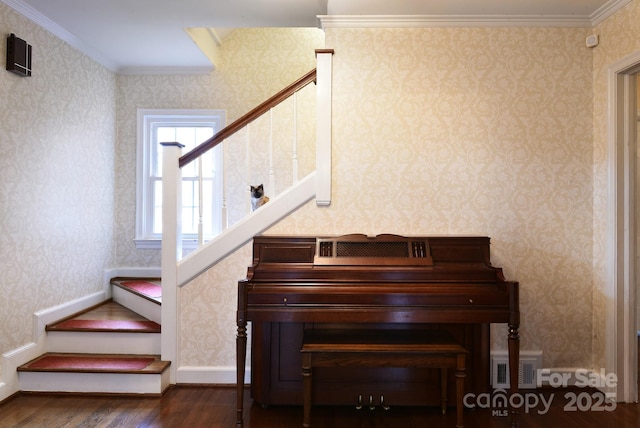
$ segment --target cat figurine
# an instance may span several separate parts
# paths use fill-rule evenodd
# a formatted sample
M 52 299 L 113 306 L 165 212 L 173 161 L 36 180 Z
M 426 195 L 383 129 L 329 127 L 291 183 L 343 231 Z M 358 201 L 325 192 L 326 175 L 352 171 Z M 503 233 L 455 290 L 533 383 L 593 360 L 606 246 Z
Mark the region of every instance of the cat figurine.
M 263 184 L 256 186 L 250 185 L 251 193 L 251 201 L 252 211 L 256 211 L 255 210 L 269 201 L 269 197 L 265 196 Z

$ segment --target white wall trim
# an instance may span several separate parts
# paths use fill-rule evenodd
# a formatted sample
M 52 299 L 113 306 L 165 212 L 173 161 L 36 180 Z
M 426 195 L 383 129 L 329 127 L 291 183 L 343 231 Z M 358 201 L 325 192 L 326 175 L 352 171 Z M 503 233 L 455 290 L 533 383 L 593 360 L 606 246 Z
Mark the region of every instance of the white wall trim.
M 183 366 L 178 368 L 177 373 L 177 384 L 204 384 L 227 385 L 236 385 L 236 366 Z M 251 377 L 249 365 L 245 370 L 245 384 L 249 384 Z
M 432 27 L 566 27 L 593 28 L 631 2 L 633 0 L 611 0 L 589 15 L 322 15 L 318 16 L 322 28 L 379 28 L 410 27 L 415 28 Z
M 558 27 L 589 28 L 593 26 L 591 16 L 571 15 L 548 16 L 528 15 L 404 15 L 319 15 L 319 20 L 323 29 L 330 28 L 444 28 L 467 27 Z
M 119 267 L 105 270 L 105 276 L 107 279 L 107 281 L 114 277 L 149 278 L 161 278 L 161 267 Z
M 45 329 L 47 324 L 66 317 L 100 303 L 107 299 L 105 291 L 99 291 L 77 299 L 49 308 L 38 311 L 34 313 L 33 318 L 32 342 L 26 344 L 18 348 L 3 354 L 0 363 L 2 367 L 1 371 L 2 375 L 2 379 L 0 383 L 0 402 L 19 391 L 19 384 L 17 371 L 17 367 L 37 357 L 46 351 L 46 334 Z
M 86 55 L 103 66 L 112 71 L 117 71 L 117 64 L 109 60 L 93 48 L 80 39 L 45 16 L 21 0 L 0 0 L 19 13 Z
M 591 15 L 591 20 L 594 27 L 598 25 L 606 19 L 614 14 L 619 10 L 631 2 L 633 0 L 610 0 L 602 6 Z
M 166 66 L 162 67 L 158 66 L 150 66 L 144 67 L 140 66 L 134 67 L 121 67 L 116 70 L 118 74 L 123 75 L 207 75 L 212 73 L 215 69 L 213 65 L 211 66 L 194 66 L 190 67 L 182 66 Z
M 607 208 L 606 295 L 608 303 L 606 310 L 606 369 L 617 374 L 619 381 L 616 390 L 617 402 L 637 402 L 637 362 L 636 287 L 635 251 L 637 238 L 635 233 L 636 215 L 635 192 L 636 170 L 636 143 L 630 139 L 635 133 L 635 116 L 633 109 L 634 102 L 625 95 L 631 88 L 635 88 L 635 81 L 631 79 L 630 75 L 640 70 L 640 50 L 612 64 L 608 69 L 608 97 L 607 140 L 608 172 Z
M 46 334 L 45 329 L 46 325 L 98 304 L 107 300 L 105 293 L 101 291 L 62 304 L 57 306 L 45 309 L 34 313 L 34 326 L 33 337 L 35 342 L 38 343 L 43 340 Z
M 21 347 L 3 354 L 1 362 L 2 366 L 2 383 L 0 383 L 0 402 L 20 391 L 19 381 L 17 367 L 41 355 L 44 351 L 44 341 L 41 340 L 40 343 L 29 343 Z

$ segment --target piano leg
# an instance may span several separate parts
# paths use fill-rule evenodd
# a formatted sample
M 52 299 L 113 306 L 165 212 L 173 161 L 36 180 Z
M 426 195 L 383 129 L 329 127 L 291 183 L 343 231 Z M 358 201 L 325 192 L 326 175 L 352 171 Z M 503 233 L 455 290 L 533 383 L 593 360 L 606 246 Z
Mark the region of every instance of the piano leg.
M 247 336 L 246 331 L 246 323 L 242 326 L 239 322 L 237 331 L 236 348 L 237 372 L 237 416 L 236 427 L 243 427 L 243 414 L 244 392 L 244 383 L 246 359 Z
M 303 395 L 303 427 L 311 427 L 310 420 L 312 400 L 312 378 L 311 357 L 311 353 L 303 353 L 302 357 Z
M 509 365 L 510 387 L 510 395 L 518 394 L 519 389 L 518 383 L 519 381 L 519 331 L 518 333 L 519 324 L 513 323 L 509 323 L 508 343 Z M 511 427 L 516 428 L 518 425 L 517 419 L 518 415 L 518 412 L 516 408 L 512 407 L 511 410 Z

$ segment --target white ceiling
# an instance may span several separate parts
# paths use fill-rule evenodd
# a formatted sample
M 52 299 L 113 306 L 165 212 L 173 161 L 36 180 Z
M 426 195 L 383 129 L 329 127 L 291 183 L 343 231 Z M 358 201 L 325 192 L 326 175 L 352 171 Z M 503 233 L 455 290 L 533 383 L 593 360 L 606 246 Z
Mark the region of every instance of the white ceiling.
M 526 17 L 541 21 L 571 18 L 577 22 L 593 22 L 596 16 L 625 4 L 630 0 L 0 0 L 34 21 L 112 70 L 121 72 L 136 69 L 211 68 L 211 63 L 186 32 L 186 28 L 211 28 L 224 29 L 248 27 L 319 27 L 318 15 L 356 15 L 362 20 L 362 15 L 417 15 L 451 19 L 458 17 L 473 17 L 476 21 L 485 18 L 510 20 L 516 17 Z

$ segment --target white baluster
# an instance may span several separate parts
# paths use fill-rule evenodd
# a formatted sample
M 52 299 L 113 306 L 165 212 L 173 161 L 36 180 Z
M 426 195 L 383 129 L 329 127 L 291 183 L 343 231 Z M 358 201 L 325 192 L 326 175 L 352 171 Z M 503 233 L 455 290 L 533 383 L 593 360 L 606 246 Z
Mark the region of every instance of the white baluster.
M 202 246 L 204 243 L 203 220 L 203 180 L 202 159 L 202 155 L 198 159 L 198 246 Z
M 297 183 L 299 179 L 298 174 L 298 164 L 297 141 L 297 91 L 293 95 L 293 125 L 292 152 L 292 161 L 293 163 L 292 168 L 292 172 L 293 184 Z
M 228 202 L 227 200 L 228 196 L 227 181 L 227 158 L 226 151 L 223 145 L 222 162 L 222 196 L 221 219 L 221 226 L 223 231 L 228 228 L 228 211 L 227 206 Z M 226 140 L 221 144 L 227 144 L 227 140 Z
M 247 197 L 245 198 L 247 206 L 245 211 L 249 213 L 252 211 L 251 206 L 251 192 L 250 185 L 251 187 L 250 176 L 250 135 L 249 124 L 246 127 L 245 153 L 245 167 L 246 187 Z
M 273 108 L 269 110 L 270 114 L 270 122 L 269 145 L 269 191 L 273 195 L 275 195 L 275 178 L 273 156 Z

